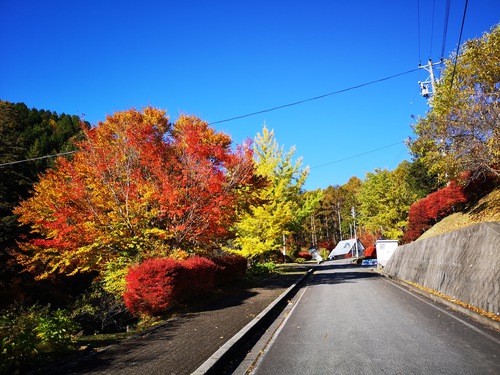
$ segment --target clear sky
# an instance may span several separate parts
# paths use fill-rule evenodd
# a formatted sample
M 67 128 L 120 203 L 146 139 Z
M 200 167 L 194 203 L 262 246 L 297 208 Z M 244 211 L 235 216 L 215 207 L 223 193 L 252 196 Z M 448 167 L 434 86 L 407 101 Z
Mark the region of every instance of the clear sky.
M 0 99 L 25 103 L 28 107 L 84 116 L 93 125 L 113 112 L 150 105 L 167 110 L 173 121 L 182 113 L 195 115 L 212 124 L 216 129 L 230 134 L 236 143 L 256 136 L 266 122 L 268 129 L 274 129 L 276 138 L 286 149 L 296 146 L 295 156 L 303 158 L 303 165 L 311 168 L 306 189 L 325 188 L 330 185 L 345 184 L 352 175 L 361 178 L 376 168 L 394 169 L 402 160 L 410 158 L 403 140 L 412 135 L 412 116 L 424 116 L 428 107 L 419 90 L 418 81 L 427 79 L 427 72 L 416 67 L 430 58 L 436 61 L 444 54 L 445 59 L 457 47 L 466 0 L 451 0 L 445 39 L 446 0 L 361 0 L 255 1 L 85 0 L 0 0 Z M 468 4 L 462 40 L 478 37 L 500 22 L 500 0 L 471 0 Z M 227 122 L 220 121 L 297 102 L 331 93 L 319 99 Z M 413 70 L 417 70 L 388 80 L 383 79 Z

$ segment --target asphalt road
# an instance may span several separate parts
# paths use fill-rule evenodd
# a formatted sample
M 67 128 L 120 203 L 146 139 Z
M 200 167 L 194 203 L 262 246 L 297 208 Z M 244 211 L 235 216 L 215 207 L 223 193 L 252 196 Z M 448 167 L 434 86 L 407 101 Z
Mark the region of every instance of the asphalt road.
M 259 355 L 253 366 L 253 375 L 331 374 L 500 374 L 500 333 L 484 327 L 468 318 L 424 297 L 413 293 L 366 268 L 353 267 L 344 261 L 323 262 L 299 292 L 268 336 L 252 350 Z

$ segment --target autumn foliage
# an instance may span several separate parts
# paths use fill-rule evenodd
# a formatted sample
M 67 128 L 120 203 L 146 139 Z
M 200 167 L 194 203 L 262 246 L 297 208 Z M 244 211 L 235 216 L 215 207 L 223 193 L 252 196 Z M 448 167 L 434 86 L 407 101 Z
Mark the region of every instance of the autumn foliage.
M 226 255 L 217 257 L 212 260 L 202 257 L 192 257 L 184 261 L 180 261 L 170 258 L 150 259 L 130 269 L 126 277 L 127 285 L 124 295 L 125 304 L 131 313 L 135 315 L 157 315 L 163 313 L 178 303 L 193 297 L 206 295 L 212 291 L 216 285 L 229 282 L 244 276 L 246 271 L 246 259 L 236 255 Z
M 376 258 L 376 247 L 373 245 L 372 245 L 368 247 L 364 250 L 364 257 L 367 258 Z
M 19 262 L 41 279 L 56 273 L 73 274 L 79 272 L 96 271 L 102 273 L 111 270 L 118 275 L 130 265 L 149 258 L 165 257 L 174 249 L 211 251 L 227 238 L 239 206 L 244 204 L 255 180 L 251 146 L 247 145 L 232 148 L 230 137 L 209 127 L 207 123 L 193 116 L 181 116 L 173 125 L 164 111 L 149 107 L 139 111 L 134 109 L 117 113 L 90 129 L 84 129 L 85 139 L 78 144 L 79 150 L 70 159 L 58 158 L 55 169 L 47 171 L 35 186 L 33 196 L 21 203 L 15 212 L 21 223 L 31 226 L 32 232 L 37 238 L 21 244 L 21 251 L 16 256 Z
M 468 201 L 464 189 L 455 181 L 451 181 L 446 187 L 428 195 L 428 196 L 411 205 L 409 212 L 409 222 L 408 229 L 405 234 L 404 241 L 409 242 L 413 241 L 419 237 L 422 233 L 443 218 L 451 213 L 459 205 Z
M 231 254 L 229 255 L 217 256 L 210 259 L 217 265 L 216 274 L 216 283 L 220 285 L 231 281 L 237 279 L 243 278 L 245 275 L 247 267 L 247 259 L 242 256 L 235 254 Z
M 312 254 L 308 253 L 310 252 L 305 251 L 301 251 L 297 253 L 297 257 L 300 258 L 302 258 L 306 260 L 311 260 L 312 258 Z
M 181 263 L 184 269 L 183 276 L 184 280 L 183 284 L 189 294 L 196 295 L 210 292 L 216 286 L 216 274 L 219 267 L 211 260 L 203 257 L 196 256 L 187 259 Z
M 169 258 L 161 259 L 148 259 L 141 264 L 130 269 L 126 278 L 127 284 L 127 288 L 124 294 L 124 300 L 127 307 L 132 314 L 137 315 L 141 314 L 150 315 L 154 315 L 165 311 L 169 309 L 181 295 L 182 291 L 185 287 L 182 282 L 182 277 L 183 269 L 180 262 Z

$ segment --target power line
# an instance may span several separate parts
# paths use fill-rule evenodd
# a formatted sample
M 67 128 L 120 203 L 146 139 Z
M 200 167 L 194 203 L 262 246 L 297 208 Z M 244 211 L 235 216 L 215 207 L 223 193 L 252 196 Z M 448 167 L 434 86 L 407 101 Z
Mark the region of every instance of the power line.
M 445 18 L 443 34 L 442 48 L 441 51 L 441 60 L 442 60 L 444 56 L 444 52 L 446 40 L 447 32 L 449 18 L 450 6 L 451 0 L 447 0 L 446 5 Z
M 366 155 L 375 152 L 397 145 L 400 145 L 401 143 L 405 143 L 404 141 L 400 141 L 395 143 L 388 145 L 372 150 L 361 153 L 344 158 L 340 159 L 330 162 L 312 167 L 309 169 L 313 169 L 322 167 L 341 162 L 352 159 L 357 157 Z
M 377 83 L 385 81 L 404 75 L 414 72 L 418 70 L 418 67 L 407 71 L 390 76 L 379 79 L 336 91 L 321 95 L 306 99 L 262 110 L 230 118 L 209 123 L 211 125 L 232 121 L 256 115 L 273 111 L 284 108 L 298 105 L 303 103 L 320 99 L 330 96 L 346 92 L 357 89 Z
M 209 123 L 211 125 L 232 121 L 252 116 L 259 114 L 273 111 L 284 108 L 298 105 L 303 103 L 320 99 L 330 96 L 361 88 L 367 86 L 385 81 L 401 76 L 414 72 L 418 70 L 418 67 L 407 71 L 379 79 L 343 89 L 329 93 L 302 100 L 296 102 L 290 103 L 267 109 L 262 110 L 255 112 L 230 118 Z M 48 158 L 66 155 L 73 153 L 77 151 L 68 152 L 50 155 L 35 158 L 27 159 L 4 163 L 0 164 L 0 167 L 26 162 L 34 161 Z
M 434 25 L 435 11 L 435 0 L 433 2 L 432 15 L 431 32 L 431 38 L 429 54 L 429 58 L 431 58 L 432 54 L 433 44 Z
M 466 14 L 468 4 L 468 0 L 466 0 L 465 3 L 464 10 L 461 27 L 459 37 L 456 53 L 454 65 L 450 84 L 450 91 L 452 88 L 454 79 L 459 52 L 462 36 Z
M 40 160 L 54 157 L 72 154 L 76 152 L 77 151 L 69 151 L 71 152 L 67 152 L 49 155 L 38 157 L 9 162 L 3 163 L 0 164 L 0 167 L 2 167 L 17 164 L 27 162 Z
M 418 47 L 418 56 L 419 66 L 421 62 L 421 45 L 420 26 L 420 4 L 419 0 L 417 0 L 417 29 Z

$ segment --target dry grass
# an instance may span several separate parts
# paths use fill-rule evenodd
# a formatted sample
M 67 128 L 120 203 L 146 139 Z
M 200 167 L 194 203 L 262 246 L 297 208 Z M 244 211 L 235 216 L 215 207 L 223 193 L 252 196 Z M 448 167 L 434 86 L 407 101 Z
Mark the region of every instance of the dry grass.
M 475 204 L 462 212 L 455 213 L 446 217 L 424 233 L 419 239 L 423 239 L 453 231 L 476 223 L 485 222 L 500 221 L 500 186 L 482 198 Z

